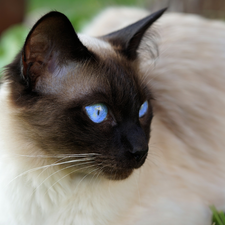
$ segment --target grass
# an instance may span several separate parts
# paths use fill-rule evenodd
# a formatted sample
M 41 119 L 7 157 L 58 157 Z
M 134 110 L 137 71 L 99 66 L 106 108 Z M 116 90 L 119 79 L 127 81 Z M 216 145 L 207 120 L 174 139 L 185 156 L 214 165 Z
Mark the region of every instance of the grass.
M 225 225 L 225 216 L 224 212 L 220 211 L 216 211 L 218 210 L 213 206 L 210 207 L 213 214 L 212 219 L 212 224 L 215 225 Z

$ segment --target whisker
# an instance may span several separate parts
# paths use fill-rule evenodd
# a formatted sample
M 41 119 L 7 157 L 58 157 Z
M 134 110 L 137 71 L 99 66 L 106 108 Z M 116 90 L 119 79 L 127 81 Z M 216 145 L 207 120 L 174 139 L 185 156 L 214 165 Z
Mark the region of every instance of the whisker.
M 100 169 L 98 168 L 97 168 L 93 170 L 84 176 L 79 182 L 76 188 L 76 190 L 77 190 L 82 181 L 89 175 L 95 171 Z
M 62 177 L 58 180 L 52 185 L 50 186 L 46 192 L 46 195 L 49 191 L 51 187 L 52 188 L 54 186 L 60 181 L 71 174 L 78 171 L 82 169 L 84 169 L 84 168 L 80 168 L 78 169 L 77 169 L 69 173 Z M 85 169 L 95 166 L 96 165 L 91 165 L 87 167 L 85 167 Z
M 58 160 L 57 160 L 54 162 L 55 165 L 57 163 L 67 158 L 67 157 L 64 157 Z M 46 171 L 49 167 L 42 170 L 41 173 L 37 176 L 37 179 L 43 172 Z M 51 166 L 50 166 L 51 167 Z
M 69 156 L 65 154 L 61 155 L 62 156 L 66 156 L 62 158 L 61 158 L 58 160 L 54 162 L 54 164 L 63 160 L 67 158 L 77 157 L 78 156 L 73 156 L 69 155 Z M 38 176 L 39 177 L 42 173 L 48 169 L 49 168 L 45 168 Z M 80 155 L 88 155 L 89 157 L 89 154 L 79 154 Z M 77 154 L 73 154 L 73 155 L 77 155 Z M 85 156 L 81 156 L 79 157 L 83 157 Z M 94 152 L 93 154 L 95 154 Z
M 65 154 L 51 155 L 53 156 L 47 155 L 29 155 L 13 154 L 8 154 L 8 157 L 15 156 L 20 157 L 35 158 L 55 158 L 70 157 L 80 157 L 95 156 L 100 154 L 97 153 L 84 153 L 80 154 Z M 6 156 L 5 154 L 4 156 Z
M 92 180 L 95 177 L 96 180 L 102 172 L 103 170 L 103 167 L 98 167 L 99 170 L 99 173 L 98 174 L 96 174 L 92 177 Z M 97 164 L 97 166 L 101 166 L 102 165 L 102 163 Z M 95 176 L 96 176 L 96 177 Z
M 35 189 L 33 193 L 36 192 L 36 191 L 44 182 L 57 173 L 58 173 L 66 169 L 71 168 L 75 166 L 79 166 L 84 165 L 91 163 L 94 163 L 91 161 L 87 161 L 89 162 L 79 163 L 81 164 L 72 165 L 65 167 L 56 171 L 43 180 Z
M 20 174 L 11 180 L 7 185 L 11 184 L 13 181 L 22 176 L 30 172 L 32 172 L 42 169 L 48 168 L 53 166 L 57 166 L 70 163 L 81 162 L 90 160 L 94 160 L 91 158 L 86 158 L 82 159 L 72 160 L 60 163 L 55 163 L 48 165 L 43 166 L 31 169 Z

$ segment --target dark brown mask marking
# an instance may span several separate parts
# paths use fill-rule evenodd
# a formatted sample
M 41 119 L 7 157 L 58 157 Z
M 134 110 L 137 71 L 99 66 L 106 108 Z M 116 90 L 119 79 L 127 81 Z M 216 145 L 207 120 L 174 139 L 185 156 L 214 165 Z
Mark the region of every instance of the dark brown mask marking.
M 95 52 L 82 44 L 67 17 L 59 12 L 50 12 L 39 20 L 34 26 L 28 35 L 21 53 L 16 58 L 13 63 L 8 66 L 5 80 L 10 82 L 11 98 L 12 106 L 18 109 L 17 117 L 23 130 L 21 135 L 51 156 L 57 154 L 80 154 L 95 153 L 92 163 L 99 172 L 110 179 L 125 179 L 131 174 L 133 170 L 139 168 L 144 162 L 147 156 L 150 133 L 150 124 L 152 119 L 151 96 L 151 91 L 140 82 L 138 71 L 138 63 L 136 59 L 139 44 L 145 32 L 153 22 L 159 18 L 165 10 L 161 10 L 121 30 L 98 39 L 107 41 L 112 45 L 111 49 L 104 49 L 104 58 L 100 52 Z M 84 107 L 98 103 L 104 104 L 108 110 L 108 114 L 105 120 L 100 123 L 94 123 L 88 116 Z M 139 111 L 141 106 L 146 100 L 148 104 L 148 111 L 139 119 Z M 83 169 L 82 172 L 89 173 L 90 171 Z M 76 168 L 76 162 L 73 167 Z

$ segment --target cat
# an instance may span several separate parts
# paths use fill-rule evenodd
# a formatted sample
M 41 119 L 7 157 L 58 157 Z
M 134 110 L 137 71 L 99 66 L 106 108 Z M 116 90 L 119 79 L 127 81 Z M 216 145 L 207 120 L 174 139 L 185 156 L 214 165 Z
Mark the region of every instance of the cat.
M 32 28 L 25 41 L 23 48 L 12 63 L 6 67 L 0 90 L 0 225 L 79 225 L 109 225 L 188 224 L 209 225 L 211 221 L 210 205 L 215 205 L 218 209 L 225 210 L 225 196 L 224 135 L 225 131 L 224 116 L 225 26 L 223 22 L 211 21 L 193 15 L 171 14 L 164 14 L 165 8 L 152 14 L 140 9 L 117 8 L 106 11 L 94 20 L 82 35 L 76 33 L 66 16 L 58 12 L 51 12 L 42 17 Z

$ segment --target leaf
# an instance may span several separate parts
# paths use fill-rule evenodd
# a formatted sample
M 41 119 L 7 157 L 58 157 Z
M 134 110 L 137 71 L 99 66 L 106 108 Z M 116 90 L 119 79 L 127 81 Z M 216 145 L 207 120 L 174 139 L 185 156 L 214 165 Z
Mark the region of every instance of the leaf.
M 225 216 L 224 212 L 220 211 L 216 211 L 218 210 L 214 207 L 216 206 L 211 206 L 210 208 L 213 214 L 212 219 L 212 221 L 213 225 L 225 225 Z

